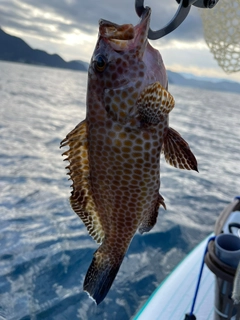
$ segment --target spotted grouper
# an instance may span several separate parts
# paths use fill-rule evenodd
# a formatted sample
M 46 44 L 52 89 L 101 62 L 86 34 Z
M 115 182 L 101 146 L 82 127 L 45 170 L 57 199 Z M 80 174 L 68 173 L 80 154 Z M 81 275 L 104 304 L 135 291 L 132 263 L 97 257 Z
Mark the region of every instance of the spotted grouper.
M 149 44 L 147 37 L 151 12 L 148 7 L 143 14 L 139 23 L 135 27 L 130 24 L 119 25 L 105 20 L 100 20 L 98 40 L 89 66 L 88 77 L 87 104 L 86 119 L 79 123 L 67 136 L 62 142 L 60 146 L 69 146 L 68 151 L 64 152 L 69 162 L 68 173 L 73 182 L 70 202 L 73 209 L 83 222 L 91 236 L 101 245 L 94 254 L 93 259 L 85 277 L 83 288 L 98 304 L 105 298 L 115 278 L 132 239 L 137 230 L 141 233 L 151 230 L 156 222 L 160 205 L 165 206 L 163 197 L 159 194 L 160 182 L 160 153 L 163 152 L 168 163 L 178 168 L 197 170 L 197 162 L 189 147 L 188 143 L 173 129 L 169 127 L 169 112 L 174 108 L 174 99 L 167 90 L 167 74 L 160 53 Z

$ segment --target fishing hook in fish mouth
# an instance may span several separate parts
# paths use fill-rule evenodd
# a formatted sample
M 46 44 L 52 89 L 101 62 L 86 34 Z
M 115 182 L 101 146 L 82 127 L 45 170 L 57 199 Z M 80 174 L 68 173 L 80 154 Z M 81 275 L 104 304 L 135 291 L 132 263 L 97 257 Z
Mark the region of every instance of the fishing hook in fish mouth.
M 193 5 L 200 8 L 212 8 L 216 5 L 219 0 L 176 0 L 179 4 L 178 10 L 170 22 L 161 29 L 154 31 L 150 28 L 149 27 L 148 37 L 149 39 L 154 40 L 161 38 L 166 35 L 170 33 L 174 30 L 184 21 L 188 14 L 191 8 L 191 5 Z M 135 10 L 140 18 L 143 13 L 147 7 L 144 7 L 144 0 L 135 0 Z

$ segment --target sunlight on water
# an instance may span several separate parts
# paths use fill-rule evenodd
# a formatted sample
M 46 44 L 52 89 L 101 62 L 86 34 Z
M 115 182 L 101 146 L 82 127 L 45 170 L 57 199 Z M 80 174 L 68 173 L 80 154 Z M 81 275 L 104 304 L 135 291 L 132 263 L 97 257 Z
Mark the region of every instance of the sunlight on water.
M 199 163 L 199 173 L 178 170 L 166 164 L 164 158 L 161 159 L 161 193 L 164 197 L 168 211 L 160 210 L 158 222 L 151 232 L 143 236 L 137 233 L 110 292 L 102 304 L 97 308 L 82 290 L 82 282 L 96 246 L 89 236 L 81 221 L 71 210 L 68 200 L 71 191 L 59 145 L 61 140 L 85 117 L 85 106 L 87 77 L 86 73 L 0 62 L 0 102 L 0 130 L 1 140 L 0 165 L 0 319 L 14 320 L 19 319 L 130 319 L 155 288 L 173 268 L 195 245 L 212 231 L 216 218 L 223 208 L 236 195 L 240 193 L 239 176 L 239 150 L 240 120 L 238 103 L 240 95 L 228 93 L 214 92 L 170 85 L 169 89 L 176 101 L 176 105 L 170 116 L 170 126 L 179 131 L 189 144 Z

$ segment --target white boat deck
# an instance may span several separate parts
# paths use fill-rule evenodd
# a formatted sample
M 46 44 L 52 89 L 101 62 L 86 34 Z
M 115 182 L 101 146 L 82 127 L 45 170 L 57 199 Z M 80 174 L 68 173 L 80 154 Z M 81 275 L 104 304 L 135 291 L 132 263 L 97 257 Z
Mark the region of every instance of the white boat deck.
M 174 270 L 161 284 L 155 291 L 133 319 L 136 320 L 184 320 L 185 314 L 190 312 L 193 299 L 203 256 L 209 236 L 194 249 Z M 214 316 L 214 281 L 215 281 L 213 273 L 212 273 L 205 264 L 204 267 L 199 290 L 195 306 L 194 313 L 198 320 L 213 320 Z

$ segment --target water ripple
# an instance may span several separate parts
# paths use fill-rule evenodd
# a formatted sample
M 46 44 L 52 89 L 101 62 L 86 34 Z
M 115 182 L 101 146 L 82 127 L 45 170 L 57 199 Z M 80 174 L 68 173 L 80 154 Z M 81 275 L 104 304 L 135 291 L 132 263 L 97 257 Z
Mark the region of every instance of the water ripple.
M 238 106 L 235 102 L 239 99 L 239 95 L 173 86 L 168 87 L 176 101 L 176 105 L 170 116 L 170 125 L 179 132 L 188 142 L 198 161 L 200 173 L 177 170 L 166 164 L 164 158 L 161 159 L 161 193 L 165 199 L 168 211 L 161 209 L 157 224 L 151 232 L 143 236 L 136 234 L 109 294 L 101 305 L 96 307 L 82 290 L 83 279 L 97 246 L 91 239 L 79 218 L 73 213 L 69 205 L 70 183 L 67 178 L 59 147 L 59 143 L 72 128 L 85 117 L 85 101 L 87 77 L 85 73 L 0 62 L 0 73 L 5 76 L 0 78 L 0 132 L 1 136 L 0 171 L 0 318 L 9 320 L 60 319 L 119 319 L 128 320 L 145 301 L 149 295 L 174 267 L 196 244 L 212 231 L 217 216 L 224 207 L 240 191 L 239 172 L 239 150 L 240 120 Z

